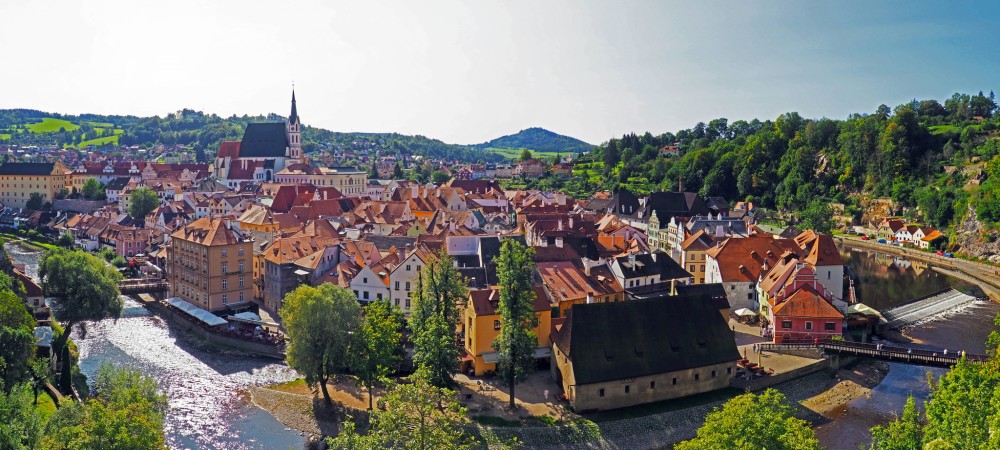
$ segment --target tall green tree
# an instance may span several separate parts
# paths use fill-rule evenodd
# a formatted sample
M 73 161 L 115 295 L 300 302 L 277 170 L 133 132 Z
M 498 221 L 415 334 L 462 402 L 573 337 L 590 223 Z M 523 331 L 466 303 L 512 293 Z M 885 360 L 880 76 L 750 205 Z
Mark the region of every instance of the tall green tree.
M 72 403 L 59 409 L 52 417 L 47 425 L 42 447 L 47 449 L 64 450 L 102 449 L 119 450 L 165 449 L 164 419 L 167 408 L 166 396 L 162 394 L 155 380 L 144 376 L 134 369 L 120 368 L 105 364 L 99 370 L 95 384 L 95 396 L 82 403 Z
M 31 402 L 31 395 L 23 384 L 13 389 L 10 393 L 0 392 L 0 448 L 14 450 L 30 450 L 38 448 L 46 448 L 39 445 L 45 425 L 45 422 Z
M 347 448 L 371 450 L 388 448 L 413 450 L 468 449 L 475 445 L 475 439 L 465 431 L 463 426 L 469 423 L 465 409 L 455 400 L 453 391 L 435 386 L 418 376 L 412 384 L 400 384 L 393 386 L 379 402 L 384 405 L 384 410 L 373 410 L 367 435 L 359 435 L 353 426 L 348 427 L 335 438 L 328 439 L 328 445 L 332 448 Z
M 424 267 L 418 277 L 417 288 L 410 293 L 414 304 L 409 323 L 413 332 L 414 350 L 414 362 L 417 367 L 417 372 L 432 384 L 439 387 L 448 387 L 453 383 L 452 376 L 458 369 L 459 344 L 456 340 L 454 331 L 458 323 L 459 309 L 468 297 L 468 289 L 464 278 L 453 265 L 451 257 L 443 251 L 436 258 Z
M 524 161 L 531 159 L 532 159 L 532 153 L 529 149 L 525 148 L 521 151 L 519 158 L 519 160 Z
M 373 401 L 374 389 L 377 383 L 386 378 L 401 359 L 401 340 L 402 314 L 386 300 L 379 300 L 369 304 L 364 311 L 364 319 L 361 324 L 355 345 L 351 350 L 353 361 L 352 368 L 361 383 L 369 391 L 369 409 L 373 409 Z
M 806 421 L 793 417 L 794 411 L 782 393 L 772 389 L 768 389 L 760 394 L 747 393 L 734 398 L 707 415 L 703 426 L 697 430 L 697 437 L 677 444 L 674 448 L 678 450 L 734 450 L 747 449 L 792 450 L 821 449 L 812 429 Z
M 152 190 L 145 186 L 141 186 L 131 192 L 128 198 L 128 213 L 134 218 L 138 220 L 143 220 L 145 216 L 158 207 L 160 203 L 158 195 Z
M 303 375 L 309 384 L 319 384 L 327 405 L 332 405 L 327 387 L 327 383 L 333 374 L 342 373 L 348 368 L 350 361 L 348 352 L 361 323 L 361 307 L 351 291 L 326 282 L 317 288 L 304 285 L 289 293 L 284 299 L 280 314 L 289 339 L 289 343 L 286 352 L 286 360 L 289 365 Z
M 498 307 L 501 318 L 501 330 L 492 347 L 498 352 L 497 368 L 509 389 L 509 408 L 515 409 L 515 386 L 526 378 L 534 362 L 533 354 L 537 346 L 537 337 L 533 329 L 539 324 L 534 310 L 535 296 L 533 289 L 533 275 L 535 268 L 533 260 L 533 250 L 513 239 L 504 239 L 497 262 L 497 271 L 499 282 L 499 302 Z
M 103 193 L 100 182 L 94 178 L 89 178 L 84 184 L 82 188 L 82 192 L 83 196 L 87 199 L 98 199 Z
M 36 192 L 32 192 L 30 195 L 28 200 L 25 204 L 26 209 L 34 210 L 38 210 L 42 209 L 44 202 L 43 198 L 41 193 Z
M 404 173 L 401 165 L 399 161 L 397 161 L 393 169 L 392 178 L 398 180 L 404 179 Z
M 923 424 L 913 397 L 909 396 L 904 406 L 903 415 L 885 426 L 877 426 L 871 429 L 872 439 L 871 450 L 918 450 L 922 448 L 923 433 L 922 428 Z
M 62 389 L 68 392 L 71 388 L 69 352 L 66 343 L 75 325 L 81 322 L 120 317 L 123 310 L 123 304 L 117 282 L 122 278 L 118 271 L 106 265 L 104 261 L 85 252 L 77 250 L 54 249 L 45 253 L 39 265 L 39 275 L 46 289 L 50 292 L 57 292 L 62 294 L 55 310 L 56 318 L 65 324 L 64 329 L 53 344 L 53 349 L 58 356 L 63 368 Z

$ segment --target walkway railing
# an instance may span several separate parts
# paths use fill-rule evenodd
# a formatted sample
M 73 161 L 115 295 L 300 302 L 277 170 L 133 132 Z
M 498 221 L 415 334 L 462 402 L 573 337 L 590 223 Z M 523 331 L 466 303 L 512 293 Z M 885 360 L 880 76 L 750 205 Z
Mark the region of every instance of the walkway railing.
M 821 349 L 826 352 L 833 352 L 920 365 L 945 366 L 954 366 L 963 355 L 963 352 L 956 352 L 943 350 L 937 351 L 867 343 L 827 340 L 814 341 L 806 341 L 758 344 L 758 348 L 762 351 L 774 351 L 804 349 Z M 988 360 L 989 356 L 985 355 L 964 353 L 966 360 L 970 362 L 981 363 Z

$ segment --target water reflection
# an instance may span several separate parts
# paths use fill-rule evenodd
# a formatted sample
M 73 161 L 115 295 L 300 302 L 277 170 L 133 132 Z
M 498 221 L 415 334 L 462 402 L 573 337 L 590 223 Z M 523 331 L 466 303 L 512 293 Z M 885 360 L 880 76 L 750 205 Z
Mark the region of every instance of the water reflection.
M 176 448 L 263 449 L 303 447 L 304 441 L 299 432 L 286 428 L 271 415 L 253 405 L 245 392 L 246 387 L 279 383 L 297 378 L 293 370 L 274 360 L 240 354 L 204 349 L 198 341 L 175 332 L 163 320 L 154 316 L 138 302 L 126 297 L 123 318 L 86 323 L 86 333 L 75 330 L 73 336 L 79 347 L 81 370 L 89 377 L 93 376 L 101 364 L 106 362 L 137 369 L 158 381 L 168 397 L 169 407 L 165 427 L 169 446 Z M 24 263 L 29 275 L 36 276 L 39 252 L 9 243 L 6 248 L 15 262 Z
M 932 270 L 932 266 L 924 262 L 888 254 L 859 249 L 841 247 L 842 258 L 846 266 L 857 275 L 855 286 L 856 294 L 861 302 L 877 310 L 881 310 L 951 287 L 967 286 L 966 283 Z

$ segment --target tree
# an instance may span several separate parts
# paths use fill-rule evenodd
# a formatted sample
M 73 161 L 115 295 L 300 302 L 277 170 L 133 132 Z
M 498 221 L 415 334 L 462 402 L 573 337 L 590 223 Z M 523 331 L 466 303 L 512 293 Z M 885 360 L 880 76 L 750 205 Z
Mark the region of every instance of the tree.
M 819 233 L 829 233 L 833 226 L 832 211 L 828 203 L 819 199 L 817 199 L 810 202 L 807 208 L 800 212 L 799 216 L 801 221 L 802 226 L 812 229 Z
M 95 384 L 96 396 L 82 403 L 72 403 L 59 409 L 49 421 L 42 444 L 43 448 L 72 450 L 81 449 L 166 449 L 163 426 L 167 405 L 166 397 L 160 393 L 156 381 L 132 369 L 114 367 L 106 363 L 99 370 Z
M 158 207 L 160 203 L 158 195 L 152 190 L 147 187 L 143 186 L 132 191 L 128 198 L 128 212 L 135 220 L 143 220 L 145 216 Z
M 103 261 L 83 251 L 75 250 L 56 249 L 45 252 L 39 265 L 39 275 L 46 289 L 50 292 L 63 293 L 55 310 L 57 319 L 65 323 L 64 331 L 53 344 L 53 350 L 66 353 L 64 348 L 74 325 L 83 321 L 95 321 L 110 317 L 119 318 L 123 309 L 123 303 L 117 283 L 121 279 L 121 275 Z M 69 357 L 61 357 L 64 373 L 69 373 Z M 70 387 L 65 381 L 62 387 L 68 391 Z
M 373 160 L 368 176 L 372 179 L 377 179 L 381 176 L 379 176 L 379 172 L 377 166 L 377 162 Z
M 68 248 L 72 246 L 75 241 L 72 235 L 68 234 L 69 233 L 65 233 L 61 235 L 57 241 L 57 245 Z
M 326 386 L 332 374 L 343 373 L 349 364 L 349 349 L 353 341 L 354 333 L 358 332 L 361 318 L 360 306 L 351 291 L 326 282 L 317 288 L 305 285 L 299 287 L 284 297 L 282 308 L 279 312 L 290 341 L 286 351 L 287 364 L 305 376 L 307 384 L 319 383 L 326 405 L 333 405 Z
M 30 373 L 31 361 L 34 356 L 35 348 L 35 342 L 33 332 L 35 321 L 19 297 L 10 291 L 0 292 L 0 386 L 5 394 L 10 394 L 15 387 L 27 378 Z
M 537 345 L 537 337 L 533 331 L 538 325 L 538 320 L 535 314 L 535 296 L 532 276 L 534 272 L 533 250 L 512 239 L 504 239 L 497 262 L 497 271 L 499 282 L 499 312 L 501 316 L 501 330 L 492 347 L 498 352 L 497 368 L 509 388 L 509 408 L 515 409 L 515 387 L 517 383 L 524 381 L 534 361 L 533 355 Z
M 920 450 L 922 446 L 923 431 L 919 412 L 917 411 L 914 399 L 911 394 L 907 399 L 903 411 L 903 415 L 885 426 L 876 426 L 871 429 L 872 439 L 871 450 Z
M 376 383 L 388 376 L 401 358 L 401 337 L 402 315 L 400 311 L 389 304 L 388 300 L 378 300 L 370 304 L 365 308 L 364 319 L 361 324 L 355 346 L 351 350 L 354 361 L 351 368 L 357 375 L 361 384 L 365 386 L 369 394 L 369 409 L 373 408 L 373 391 Z
M 457 373 L 459 346 L 453 334 L 459 319 L 458 309 L 468 296 L 468 289 L 463 276 L 454 268 L 451 257 L 443 251 L 435 259 L 425 266 L 419 275 L 416 288 L 411 294 L 414 305 L 410 320 L 410 326 L 413 332 L 414 352 L 414 362 L 417 367 L 417 373 L 435 386 L 446 387 L 453 383 L 452 374 Z
M 784 395 L 773 389 L 768 389 L 759 395 L 750 393 L 735 397 L 707 415 L 704 425 L 698 429 L 696 438 L 676 444 L 675 449 L 679 450 L 768 449 L 820 449 L 819 444 L 812 429 L 806 421 L 793 417 L 793 409 L 788 403 Z
M 97 179 L 93 178 L 89 178 L 84 184 L 82 188 L 82 193 L 85 199 L 96 199 L 103 194 L 100 183 Z
M 369 429 L 367 435 L 358 435 L 354 426 L 347 426 L 338 436 L 327 441 L 330 448 L 377 449 L 388 448 L 418 450 L 447 449 L 470 449 L 475 445 L 475 439 L 463 430 L 463 425 L 469 423 L 465 409 L 455 400 L 453 391 L 435 386 L 418 376 L 412 384 L 401 384 L 393 386 L 379 402 L 384 405 L 384 410 L 376 410 L 372 412 Z
M 431 177 L 431 181 L 437 184 L 443 183 L 449 181 L 450 177 L 447 173 L 440 169 L 432 172 Z
M 27 450 L 44 447 L 38 445 L 45 425 L 43 418 L 39 415 L 38 411 L 31 403 L 31 398 L 25 386 L 21 385 L 16 387 L 9 393 L 0 392 L 0 449 Z
M 521 151 L 519 159 L 522 161 L 526 161 L 527 160 L 532 159 L 532 153 L 529 149 L 525 148 Z
M 30 195 L 29 200 L 26 202 L 25 207 L 27 209 L 34 210 L 38 210 L 42 209 L 43 203 L 43 198 L 41 193 L 33 192 Z
M 392 178 L 398 180 L 404 179 L 404 173 L 401 165 L 399 161 L 397 161 L 393 169 Z

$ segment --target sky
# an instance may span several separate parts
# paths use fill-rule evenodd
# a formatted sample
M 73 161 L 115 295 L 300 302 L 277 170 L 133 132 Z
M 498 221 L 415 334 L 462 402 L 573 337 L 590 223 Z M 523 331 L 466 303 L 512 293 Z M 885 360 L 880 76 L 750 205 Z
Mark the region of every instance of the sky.
M 412 1 L 220 1 L 192 0 L 30 1 L 0 0 L 0 108 L 27 108 L 66 114 L 94 113 L 162 116 L 187 107 L 222 116 L 275 113 L 287 116 L 293 82 L 303 123 L 331 130 L 418 134 L 457 144 L 474 144 L 536 126 L 597 144 L 629 132 L 672 132 L 715 119 L 771 119 L 794 110 L 806 117 L 843 119 L 852 113 L 873 112 L 880 103 L 894 106 L 915 99 L 946 99 L 956 92 L 974 93 L 996 89 L 1000 64 L 1000 3 L 981 1 L 946 2 L 912 1 L 586 1 L 536 0 Z

